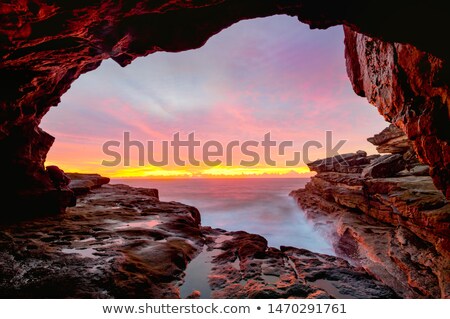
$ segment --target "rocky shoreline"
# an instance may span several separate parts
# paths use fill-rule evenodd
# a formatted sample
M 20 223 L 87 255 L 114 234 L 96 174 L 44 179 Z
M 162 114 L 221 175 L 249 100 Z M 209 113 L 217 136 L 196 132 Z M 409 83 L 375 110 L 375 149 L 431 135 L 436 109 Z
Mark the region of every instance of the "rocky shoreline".
M 96 174 L 65 174 L 57 168 L 50 168 L 55 181 L 60 181 L 63 192 L 71 192 L 78 197 L 77 204 L 62 214 L 38 217 L 30 220 L 7 222 L 0 225 L 0 297 L 5 298 L 450 298 L 450 205 L 441 192 L 435 188 L 426 166 L 419 163 L 409 142 L 400 130 L 392 126 L 369 139 L 383 155 L 368 155 L 362 151 L 310 163 L 309 167 L 318 173 L 304 188 L 290 192 L 306 214 L 324 234 L 332 239 L 338 257 L 321 254 L 294 247 L 271 248 L 264 237 L 242 231 L 233 232 L 202 226 L 200 213 L 196 208 L 176 202 L 161 202 L 156 189 L 135 188 L 125 185 L 109 185 L 109 179 Z M 202 291 L 197 291 L 198 281 L 205 283 Z M 192 270 L 201 278 L 191 279 Z
M 96 175 L 83 176 L 72 174 L 72 186 L 83 187 L 89 184 L 90 190 L 79 197 L 78 204 L 63 214 L 39 218 L 0 226 L 0 297 L 5 298 L 181 298 L 180 290 L 185 288 L 190 263 L 206 254 L 210 259 L 204 274 L 210 288 L 210 293 L 193 290 L 188 292 L 187 298 L 209 297 L 214 298 L 393 298 L 398 296 L 394 291 L 367 273 L 363 268 L 353 266 L 344 259 L 292 247 L 271 248 L 267 244 L 267 240 L 258 235 L 244 232 L 233 232 L 201 226 L 200 214 L 196 208 L 175 202 L 160 202 L 157 190 L 130 187 L 125 185 L 103 185 L 107 181 Z
M 391 124 L 387 129 L 367 140 L 377 146 L 378 152 L 390 154 L 369 156 L 363 151 L 318 161 L 309 164 L 310 169 L 318 173 L 304 188 L 290 193 L 306 213 L 322 230 L 334 237 L 336 251 L 352 260 L 395 291 L 399 296 L 407 298 L 450 298 L 450 204 L 442 193 L 436 189 L 430 176 L 428 167 L 419 163 L 409 141 L 402 131 Z

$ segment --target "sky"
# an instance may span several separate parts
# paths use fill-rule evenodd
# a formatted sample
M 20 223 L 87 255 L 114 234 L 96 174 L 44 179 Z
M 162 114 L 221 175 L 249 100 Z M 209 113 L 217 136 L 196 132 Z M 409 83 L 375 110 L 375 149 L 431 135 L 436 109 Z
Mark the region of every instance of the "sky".
M 295 18 L 284 16 L 242 21 L 214 36 L 200 49 L 177 53 L 156 53 L 136 60 L 124 69 L 112 60 L 105 60 L 98 69 L 81 76 L 63 97 L 61 103 L 47 114 L 40 126 L 57 139 L 48 155 L 46 165 L 57 165 L 67 172 L 95 172 L 112 177 L 278 177 L 298 177 L 311 175 L 304 162 L 326 157 L 326 131 L 332 131 L 333 147 L 341 140 L 347 140 L 338 153 L 356 152 L 359 148 L 375 154 L 375 148 L 366 141 L 367 137 L 379 132 L 388 125 L 373 106 L 353 92 L 345 68 L 342 26 L 323 30 L 311 30 Z M 150 165 L 147 160 L 148 152 L 155 160 L 162 159 L 162 141 L 172 141 L 176 132 L 185 141 L 192 132 L 201 145 L 195 148 L 195 158 L 200 161 L 199 165 L 177 165 L 170 146 L 168 164 L 163 166 Z M 231 141 L 237 141 L 241 145 L 248 140 L 258 142 L 260 146 L 246 148 L 257 153 L 261 160 L 251 167 L 242 165 L 241 160 L 252 159 L 237 148 L 229 150 L 233 161 L 226 163 L 226 146 Z M 225 155 L 211 158 L 221 160 L 220 165 L 213 166 L 204 164 L 202 147 L 208 141 L 216 141 L 223 145 Z M 290 140 L 294 143 L 281 156 L 279 147 L 270 147 L 270 157 L 276 163 L 266 163 L 261 142 L 268 132 L 277 144 Z M 131 147 L 129 167 L 124 165 L 124 132 L 128 132 L 131 140 L 140 141 L 144 147 L 144 162 L 140 164 L 137 147 Z M 111 153 L 105 154 L 102 146 L 108 141 L 118 141 L 120 147 L 110 145 L 108 149 L 120 154 L 121 160 L 117 166 L 104 166 L 104 161 L 111 162 L 114 158 Z M 306 159 L 302 147 L 309 141 L 317 141 L 325 147 L 311 147 Z M 293 157 L 294 152 L 300 152 L 302 161 L 295 165 L 285 163 Z M 182 148 L 180 158 L 186 160 L 188 149 Z M 147 141 L 153 141 L 153 148 L 148 147 Z

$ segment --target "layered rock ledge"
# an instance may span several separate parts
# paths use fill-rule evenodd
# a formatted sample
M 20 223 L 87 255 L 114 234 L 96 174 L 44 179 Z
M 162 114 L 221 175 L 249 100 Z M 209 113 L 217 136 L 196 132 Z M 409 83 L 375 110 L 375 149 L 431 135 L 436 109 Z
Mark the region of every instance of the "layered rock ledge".
M 324 255 L 292 247 L 270 248 L 263 237 L 245 232 L 229 232 L 202 226 L 197 208 L 174 202 L 161 202 L 155 189 L 134 188 L 124 185 L 106 185 L 92 190 L 79 198 L 77 206 L 68 209 L 66 213 L 19 223 L 0 225 L 0 298 L 190 298 L 206 297 L 221 298 L 392 298 L 397 296 L 392 290 L 359 267 L 352 266 L 342 258 Z M 179 292 L 186 289 L 186 270 L 196 259 L 202 260 L 206 257 L 206 270 L 201 269 L 209 286 L 209 292 L 190 291 L 184 296 Z M 79 176 L 81 181 L 98 177 L 92 176 Z
M 396 153 L 392 154 L 367 156 L 365 152 L 359 152 L 318 161 L 309 164 L 310 169 L 318 172 L 304 188 L 291 193 L 309 217 L 320 227 L 335 238 L 337 252 L 354 261 L 393 289 L 402 297 L 415 298 L 425 297 L 436 298 L 450 298 L 450 204 L 440 191 L 436 189 L 431 178 L 428 174 L 429 168 L 419 163 L 404 134 L 396 128 L 392 126 L 368 140 L 378 146 L 379 151 Z
M 75 195 L 83 195 L 88 193 L 92 190 L 100 187 L 110 182 L 110 179 L 102 176 L 98 174 L 89 174 L 71 173 L 67 173 L 66 176 L 70 179 L 70 183 L 68 184 L 68 188 L 72 190 Z M 156 193 L 154 197 L 158 197 Z

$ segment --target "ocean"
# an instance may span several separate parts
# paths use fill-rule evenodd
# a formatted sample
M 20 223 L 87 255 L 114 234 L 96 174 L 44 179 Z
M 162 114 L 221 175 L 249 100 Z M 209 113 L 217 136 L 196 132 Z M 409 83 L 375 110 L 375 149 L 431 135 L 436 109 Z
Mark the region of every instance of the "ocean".
M 112 179 L 111 184 L 125 184 L 136 187 L 157 188 L 159 192 L 161 201 L 175 201 L 190 205 L 199 209 L 202 217 L 202 225 L 233 231 L 244 231 L 261 235 L 267 239 L 270 246 L 278 248 L 282 245 L 303 248 L 316 252 L 334 255 L 332 246 L 325 236 L 315 229 L 313 224 L 307 220 L 303 212 L 288 194 L 292 190 L 304 187 L 309 179 L 282 178 L 214 179 Z

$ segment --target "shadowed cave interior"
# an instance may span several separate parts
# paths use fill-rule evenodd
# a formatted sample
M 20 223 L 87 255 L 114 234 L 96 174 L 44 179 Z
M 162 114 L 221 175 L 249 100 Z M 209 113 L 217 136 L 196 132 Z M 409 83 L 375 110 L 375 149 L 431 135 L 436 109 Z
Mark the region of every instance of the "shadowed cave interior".
M 75 204 L 75 195 L 63 173 L 56 168 L 45 169 L 44 162 L 54 138 L 39 128 L 41 119 L 80 75 L 98 67 L 102 60 L 111 58 L 124 67 L 137 57 L 160 51 L 177 52 L 202 46 L 209 37 L 240 20 L 282 14 L 293 16 L 315 28 L 325 28 L 335 25 L 344 25 L 347 72 L 355 93 L 368 99 L 384 118 L 395 125 L 378 138 L 374 137 L 374 144 L 381 147 L 391 140 L 404 136 L 411 142 L 411 149 L 421 163 L 429 166 L 429 173 L 438 193 L 428 179 L 422 181 L 432 199 L 413 201 L 418 192 L 408 179 L 401 188 L 400 197 L 384 200 L 397 186 L 393 180 L 376 183 L 376 174 L 366 182 L 346 175 L 336 163 L 323 167 L 313 163 L 309 167 L 319 173 L 306 189 L 293 194 L 302 207 L 310 207 L 314 216 L 318 207 L 331 213 L 331 220 L 340 220 L 338 228 L 340 247 L 346 252 L 355 248 L 355 238 L 378 229 L 392 249 L 387 253 L 392 264 L 381 262 L 387 270 L 381 270 L 373 260 L 361 261 L 363 268 L 390 288 L 382 286 L 371 296 L 434 297 L 448 297 L 449 208 L 445 198 L 450 198 L 450 109 L 448 99 L 448 44 L 430 35 L 445 28 L 443 5 L 401 1 L 394 4 L 384 1 L 343 1 L 338 4 L 332 1 L 198 1 L 185 3 L 180 1 L 159 2 L 135 1 L 100 1 L 65 3 L 38 1 L 2 3 L 1 53 L 0 76 L 9 80 L 1 89 L 0 145 L 2 149 L 1 163 L 6 169 L 1 198 L 13 209 L 1 218 L 18 219 L 51 213 L 58 213 Z M 242 297 L 236 290 L 237 273 L 227 264 L 240 260 L 240 274 L 249 280 L 257 267 L 267 273 L 275 272 L 280 278 L 286 272 L 285 288 L 258 289 L 250 288 L 241 289 L 249 296 L 287 297 L 291 295 L 313 297 L 330 291 L 310 288 L 309 282 L 316 282 L 320 277 L 311 265 L 309 274 L 303 274 L 304 283 L 293 282 L 291 268 L 285 264 L 286 255 L 299 270 L 314 259 L 338 267 L 342 273 L 327 274 L 327 280 L 353 271 L 350 279 L 340 283 L 341 288 L 356 280 L 372 288 L 374 283 L 340 259 L 316 255 L 290 247 L 281 247 L 279 251 L 268 247 L 263 238 L 237 232 L 227 234 L 211 229 L 199 229 L 199 212 L 190 207 L 176 207 L 158 201 L 155 191 L 121 189 L 116 192 L 106 187 L 102 191 L 117 203 L 125 200 L 118 195 L 135 196 L 153 202 L 152 206 L 178 212 L 163 218 L 168 224 L 152 234 L 154 241 L 138 250 L 120 251 L 127 256 L 126 262 L 116 264 L 103 273 L 100 286 L 109 286 L 109 296 L 149 296 L 149 286 L 156 291 L 154 296 L 170 297 L 177 296 L 177 287 L 170 284 L 203 246 L 219 251 L 215 256 L 219 273 L 216 277 L 217 297 L 229 296 Z M 377 198 L 361 209 L 370 219 L 355 220 L 344 210 L 355 205 L 343 191 L 330 186 L 337 183 L 364 188 L 364 196 Z M 71 287 L 72 296 L 102 297 L 90 277 L 84 278 L 87 289 L 81 291 L 70 269 L 55 280 Z M 146 263 L 132 263 L 138 259 L 146 260 L 145 251 L 152 247 L 174 262 L 166 281 L 162 271 Z M 32 285 L 24 289 L 4 288 L 2 295 L 34 296 L 41 287 Z M 84 225 L 81 221 L 61 220 L 61 215 L 53 217 L 64 225 L 66 234 L 77 236 L 75 229 Z M 180 231 L 180 224 L 184 225 L 184 236 L 192 236 L 198 247 L 173 239 L 169 232 Z M 105 225 L 98 225 L 99 231 L 111 238 L 111 243 L 103 242 L 105 249 L 117 239 Z M 356 173 L 360 173 L 358 164 L 367 160 L 362 154 L 352 154 Z M 381 229 L 371 218 L 392 224 L 395 228 Z M 133 219 L 135 206 L 123 216 L 123 223 Z M 136 234 L 127 230 L 122 239 L 134 241 Z M 44 290 L 51 296 L 59 294 L 56 285 Z M 404 255 L 401 248 L 407 242 L 416 244 Z M 84 210 L 81 214 L 88 225 L 94 218 Z M 2 234 L 12 234 L 21 232 L 13 225 Z M 45 227 L 47 220 L 34 220 L 34 227 Z M 84 206 L 93 200 L 92 195 L 79 199 Z M 138 281 L 130 279 L 134 273 L 147 274 Z M 329 197 L 322 203 L 314 188 Z M 58 232 L 48 237 L 47 243 L 58 240 Z M 98 267 L 95 258 L 82 266 Z M 431 267 L 424 261 L 429 254 L 434 256 Z M 173 254 L 181 250 L 184 257 L 176 261 Z M 372 252 L 367 238 L 365 259 Z M 38 245 L 38 256 L 50 248 Z M 71 261 L 74 270 L 81 265 L 76 258 Z M 13 242 L 20 247 L 29 247 L 32 243 Z M 16 278 L 5 266 L 6 278 Z M 384 215 L 385 206 L 396 212 Z M 113 252 L 100 258 L 111 258 L 118 256 Z M 104 184 L 104 180 L 95 179 L 94 184 Z M 13 257 L 2 251 L 6 260 Z M 395 275 L 406 280 L 394 281 Z M 59 267 L 56 258 L 52 267 Z M 223 280 L 232 281 L 223 287 Z M 373 205 L 379 205 L 374 214 Z M 145 213 L 146 207 L 138 209 Z

